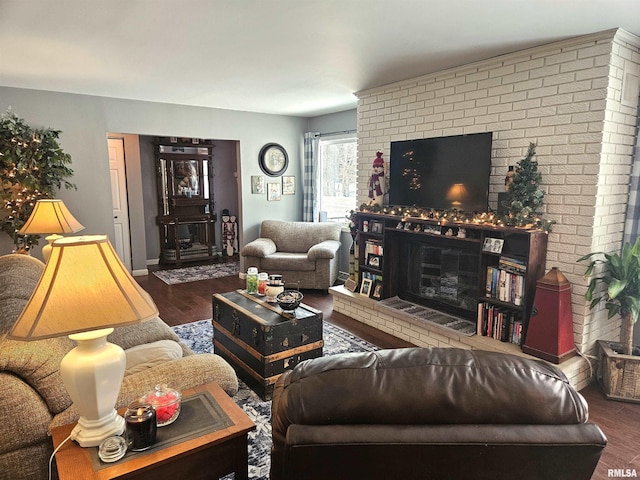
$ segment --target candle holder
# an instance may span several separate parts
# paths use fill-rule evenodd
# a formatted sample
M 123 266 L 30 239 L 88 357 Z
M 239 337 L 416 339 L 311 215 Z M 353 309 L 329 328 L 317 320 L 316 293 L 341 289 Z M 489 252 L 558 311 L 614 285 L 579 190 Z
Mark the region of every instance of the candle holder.
M 148 449 L 155 443 L 157 431 L 156 414 L 154 407 L 151 404 L 134 401 L 128 406 L 124 416 L 126 427 L 126 434 L 129 445 L 129 449 L 133 451 L 142 451 Z

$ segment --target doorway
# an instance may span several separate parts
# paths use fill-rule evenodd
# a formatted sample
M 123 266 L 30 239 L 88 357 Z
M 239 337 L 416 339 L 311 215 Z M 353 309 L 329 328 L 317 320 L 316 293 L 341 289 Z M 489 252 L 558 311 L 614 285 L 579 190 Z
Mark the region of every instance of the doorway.
M 159 212 L 158 201 L 157 172 L 154 154 L 154 143 L 156 136 L 109 132 L 107 136 L 109 141 L 118 139 L 123 146 L 122 162 L 120 171 L 124 173 L 124 180 L 112 172 L 112 178 L 120 178 L 117 189 L 112 189 L 112 195 L 124 193 L 124 198 L 113 202 L 122 204 L 128 214 L 127 229 L 116 235 L 122 240 L 123 250 L 128 247 L 129 253 L 122 253 L 123 262 L 134 276 L 149 274 L 149 267 L 158 265 L 160 253 L 159 229 L 157 219 Z M 213 165 L 215 206 L 218 219 L 216 223 L 216 243 L 221 251 L 222 224 L 221 219 L 223 208 L 238 216 L 239 243 L 242 237 L 241 212 L 241 185 L 239 181 L 240 163 L 239 142 L 234 140 L 214 140 L 215 145 Z M 128 266 L 124 259 L 128 259 Z
M 124 140 L 121 138 L 114 138 L 110 137 L 108 140 L 108 149 L 110 173 L 115 237 L 114 247 L 120 259 L 130 273 L 132 271 L 131 248 L 131 239 L 129 221 L 129 211 L 127 195 L 127 182 L 124 147 Z
M 130 195 L 133 189 L 139 188 L 144 203 L 143 216 L 138 226 L 132 219 L 132 234 L 135 259 L 135 249 L 140 242 L 136 239 L 135 228 L 144 228 L 145 234 L 144 242 L 146 267 L 152 270 L 156 270 L 161 254 L 158 216 L 162 214 L 162 209 L 159 204 L 161 197 L 158 193 L 158 169 L 156 164 L 155 145 L 158 136 L 144 135 L 137 135 L 139 157 L 140 180 L 139 187 L 129 181 Z M 240 163 L 239 142 L 234 140 L 227 140 L 211 139 L 214 145 L 212 165 L 213 175 L 213 197 L 214 201 L 213 210 L 217 216 L 215 226 L 215 241 L 218 252 L 222 252 L 222 212 L 226 209 L 233 215 L 237 215 L 239 235 L 241 231 L 241 189 L 239 179 Z M 125 141 L 128 171 L 131 159 L 128 150 L 129 145 Z M 135 208 L 130 197 L 131 207 Z M 188 262 L 181 266 L 189 266 Z

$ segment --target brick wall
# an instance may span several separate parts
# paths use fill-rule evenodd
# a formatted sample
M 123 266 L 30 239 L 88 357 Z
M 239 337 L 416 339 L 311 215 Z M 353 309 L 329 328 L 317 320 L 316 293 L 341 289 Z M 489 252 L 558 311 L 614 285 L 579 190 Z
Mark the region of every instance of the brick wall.
M 394 84 L 358 92 L 358 204 L 368 201 L 368 181 L 376 151 L 382 151 L 387 162 L 392 141 L 493 131 L 492 165 L 489 204 L 496 208 L 498 192 L 502 191 L 507 167 L 522 159 L 530 142 L 537 142 L 537 155 L 545 192 L 544 217 L 557 222 L 550 234 L 546 270 L 556 265 L 572 283 L 575 341 L 581 351 L 592 351 L 597 339 L 618 337 L 619 323 L 606 320 L 606 312 L 599 310 L 590 312 L 584 298 L 587 281 L 582 277 L 585 267 L 574 260 L 590 251 L 618 249 L 621 245 L 637 120 L 637 107 L 622 105 L 623 76 L 628 73 L 640 77 L 640 38 L 619 29 L 546 45 Z

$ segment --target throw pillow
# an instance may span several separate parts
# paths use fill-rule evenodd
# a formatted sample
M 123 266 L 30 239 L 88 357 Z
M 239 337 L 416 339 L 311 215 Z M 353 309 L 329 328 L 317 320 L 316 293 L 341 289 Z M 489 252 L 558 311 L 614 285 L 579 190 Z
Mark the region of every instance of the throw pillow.
M 137 373 L 165 362 L 181 358 L 183 353 L 181 346 L 177 342 L 170 340 L 161 340 L 154 342 L 135 346 L 125 350 L 126 358 L 126 366 L 125 375 Z

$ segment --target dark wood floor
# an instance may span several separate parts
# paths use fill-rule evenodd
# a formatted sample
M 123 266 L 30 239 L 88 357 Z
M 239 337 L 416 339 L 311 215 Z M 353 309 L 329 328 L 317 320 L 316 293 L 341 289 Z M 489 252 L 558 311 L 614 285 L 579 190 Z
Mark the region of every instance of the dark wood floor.
M 609 440 L 592 480 L 603 480 L 611 478 L 608 469 L 635 469 L 636 475 L 640 478 L 640 404 L 610 401 L 604 397 L 595 383 L 580 391 L 589 403 L 590 421 L 600 426 Z M 212 308 L 211 297 L 213 293 L 223 293 L 244 287 L 243 283 L 236 277 L 226 277 L 168 286 L 154 275 L 135 277 L 141 286 L 150 293 L 157 305 L 162 319 L 171 326 L 212 318 Z M 336 325 L 382 348 L 397 348 L 411 346 L 411 344 L 374 329 L 337 312 L 333 312 L 331 295 L 320 291 L 304 291 L 304 302 L 324 312 L 324 320 Z

